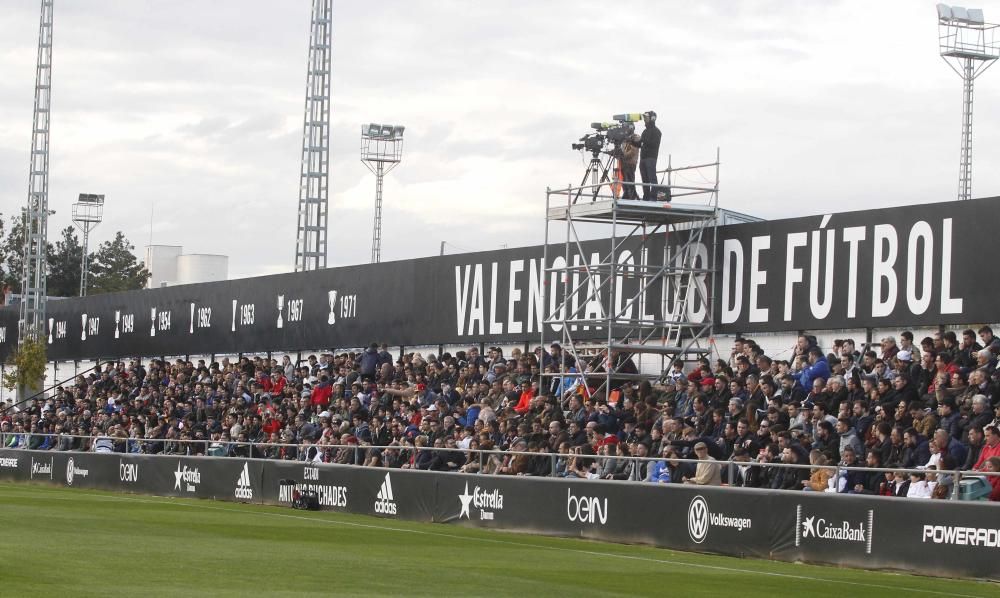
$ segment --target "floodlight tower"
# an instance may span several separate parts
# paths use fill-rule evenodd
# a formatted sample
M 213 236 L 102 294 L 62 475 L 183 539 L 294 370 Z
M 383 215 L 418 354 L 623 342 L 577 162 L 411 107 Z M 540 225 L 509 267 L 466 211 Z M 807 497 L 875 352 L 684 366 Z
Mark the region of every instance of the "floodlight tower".
M 86 194 L 79 194 L 78 202 L 72 205 L 72 217 L 74 224 L 78 226 L 83 233 L 80 291 L 80 297 L 86 296 L 87 290 L 89 234 L 102 220 L 103 216 L 104 195 Z
M 376 177 L 376 196 L 371 259 L 371 263 L 380 263 L 383 181 L 384 175 L 393 169 L 401 160 L 404 127 L 397 125 L 375 124 L 362 124 L 361 160 Z
M 971 199 L 973 90 L 974 80 L 1000 57 L 1000 49 L 995 38 L 997 24 L 985 23 L 982 9 L 967 9 L 962 7 L 937 4 L 939 27 L 939 43 L 941 56 L 963 80 L 964 90 L 958 200 Z
M 306 97 L 305 102 L 295 265 L 295 271 L 304 271 L 325 268 L 327 263 L 327 252 L 330 128 L 332 16 L 332 0 L 313 0 L 312 9 Z
M 47 220 L 49 214 L 48 203 L 49 143 L 53 17 L 53 0 L 41 0 L 40 28 L 37 54 L 32 141 L 30 157 L 28 202 L 23 212 L 24 246 L 21 297 L 19 316 L 19 345 L 42 334 L 47 302 L 46 277 Z

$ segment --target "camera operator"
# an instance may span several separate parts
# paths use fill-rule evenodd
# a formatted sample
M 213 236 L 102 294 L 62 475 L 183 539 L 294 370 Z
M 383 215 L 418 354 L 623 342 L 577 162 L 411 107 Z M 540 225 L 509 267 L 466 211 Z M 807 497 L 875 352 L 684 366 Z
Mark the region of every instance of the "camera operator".
M 641 136 L 640 145 L 641 150 L 639 164 L 640 174 L 644 184 L 642 200 L 655 201 L 659 193 L 656 166 L 661 138 L 661 131 L 655 126 L 656 114 L 653 110 L 643 113 L 645 128 Z
M 635 172 L 639 161 L 640 145 L 640 136 L 637 134 L 632 134 L 622 143 L 618 156 L 623 182 L 623 199 L 632 200 L 638 200 L 639 198 L 634 184 L 635 180 Z

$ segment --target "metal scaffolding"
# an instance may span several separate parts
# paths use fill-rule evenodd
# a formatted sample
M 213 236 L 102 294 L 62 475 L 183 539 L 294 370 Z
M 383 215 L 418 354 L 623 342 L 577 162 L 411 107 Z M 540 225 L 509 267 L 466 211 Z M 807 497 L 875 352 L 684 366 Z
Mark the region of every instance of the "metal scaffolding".
M 332 0 L 313 0 L 304 120 L 295 264 L 295 271 L 304 271 L 325 268 L 327 264 L 327 252 L 330 132 L 332 7 Z
M 669 157 L 667 169 L 660 171 L 660 188 L 673 202 L 622 199 L 621 181 L 584 179 L 584 185 L 547 190 L 544 262 L 547 268 L 542 300 L 546 310 L 540 343 L 545 352 L 547 342 L 555 341 L 576 358 L 579 367 L 570 369 L 566 356 L 542 377 L 560 379 L 563 390 L 582 381 L 596 393 L 607 393 L 626 381 L 664 379 L 675 359 L 690 363 L 709 353 L 713 328 L 711 292 L 715 266 L 720 161 L 717 149 L 715 162 L 674 168 Z M 633 357 L 645 354 L 659 357 L 658 373 L 627 372 Z M 581 241 L 580 228 L 586 223 L 589 235 L 599 241 Z M 546 339 L 547 330 L 557 333 L 554 338 Z
M 19 344 L 43 333 L 47 300 L 46 277 L 47 223 L 48 214 L 49 144 L 53 18 L 53 0 L 42 0 L 36 71 L 36 79 L 29 177 L 29 189 L 27 205 L 23 213 L 23 220 L 25 241 L 24 245 L 21 299 L 19 317 Z

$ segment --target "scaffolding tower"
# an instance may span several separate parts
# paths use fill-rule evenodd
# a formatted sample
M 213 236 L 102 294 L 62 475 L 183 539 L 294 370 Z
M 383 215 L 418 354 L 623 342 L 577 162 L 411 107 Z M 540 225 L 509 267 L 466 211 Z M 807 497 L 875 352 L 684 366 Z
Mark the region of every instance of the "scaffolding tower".
M 36 339 L 41 334 L 45 319 L 47 295 L 46 278 L 47 222 L 48 214 L 49 144 L 53 18 L 53 0 L 42 0 L 37 57 L 33 123 L 29 173 L 29 189 L 27 205 L 23 212 L 24 244 L 21 298 L 19 317 L 19 345 L 29 339 Z
M 657 380 L 667 377 L 674 360 L 691 363 L 712 352 L 713 317 L 710 296 L 714 278 L 717 235 L 720 154 L 717 148 L 715 162 L 675 167 L 669 157 L 667 168 L 659 172 L 659 188 L 670 201 L 642 201 L 622 198 L 622 184 L 619 180 L 585 178 L 583 185 L 547 190 L 544 262 L 546 270 L 542 301 L 546 311 L 541 337 L 542 352 L 550 342 L 560 342 L 563 356 L 543 378 L 559 380 L 558 392 L 568 399 L 567 389 L 581 386 L 607 396 L 625 381 Z M 657 374 L 629 370 L 640 355 L 653 355 L 658 363 Z M 595 241 L 582 241 L 581 229 L 585 230 Z M 574 357 L 578 367 L 570 368 L 567 352 Z
M 310 40 L 305 103 L 295 264 L 295 271 L 305 271 L 326 268 L 327 258 L 330 128 L 332 12 L 332 0 L 313 0 L 311 17 Z

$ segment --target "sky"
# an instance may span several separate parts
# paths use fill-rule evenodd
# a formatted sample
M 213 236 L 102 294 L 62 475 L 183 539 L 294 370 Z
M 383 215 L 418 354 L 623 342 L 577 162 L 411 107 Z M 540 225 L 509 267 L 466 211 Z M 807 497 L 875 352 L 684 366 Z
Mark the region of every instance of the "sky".
M 721 151 L 719 206 L 768 219 L 954 200 L 957 193 L 962 81 L 939 57 L 935 3 L 929 0 L 871 1 L 515 1 L 334 1 L 329 266 L 366 263 L 370 257 L 375 180 L 359 159 L 361 123 L 385 122 L 407 126 L 402 163 L 385 178 L 382 261 L 437 255 L 444 240 L 447 254 L 537 244 L 543 241 L 545 189 L 579 182 L 587 161 L 570 147 L 590 126 L 621 112 L 657 111 L 663 136 L 660 159 L 686 164 L 710 162 Z M 82 192 L 106 194 L 105 220 L 91 235 L 92 248 L 121 230 L 142 251 L 148 243 L 182 245 L 187 253 L 228 254 L 231 278 L 293 270 L 310 8 L 309 0 L 55 0 L 50 183 L 50 241 L 71 221 L 71 205 Z M 0 206 L 5 220 L 25 204 L 38 29 L 39 1 L 5 0 L 0 33 Z M 976 80 L 973 197 L 1000 195 L 1000 74 L 999 68 Z M 1000 2 L 981 3 L 988 20 L 1000 20 Z

